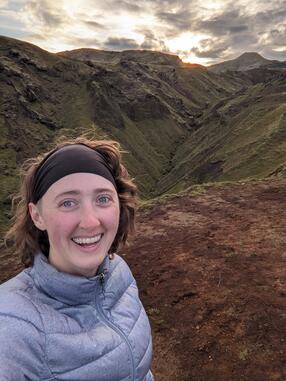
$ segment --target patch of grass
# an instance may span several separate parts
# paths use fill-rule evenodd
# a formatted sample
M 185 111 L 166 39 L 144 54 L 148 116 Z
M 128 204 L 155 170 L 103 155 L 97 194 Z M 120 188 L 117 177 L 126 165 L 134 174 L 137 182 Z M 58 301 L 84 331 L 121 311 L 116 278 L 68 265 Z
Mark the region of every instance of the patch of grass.
M 238 355 L 239 359 L 242 361 L 246 361 L 249 357 L 249 352 L 247 348 L 245 348 L 241 350 L 240 351 Z
M 160 314 L 160 310 L 159 309 L 154 307 L 151 307 L 147 309 L 147 312 L 149 316 L 155 316 L 153 315 L 158 316 Z

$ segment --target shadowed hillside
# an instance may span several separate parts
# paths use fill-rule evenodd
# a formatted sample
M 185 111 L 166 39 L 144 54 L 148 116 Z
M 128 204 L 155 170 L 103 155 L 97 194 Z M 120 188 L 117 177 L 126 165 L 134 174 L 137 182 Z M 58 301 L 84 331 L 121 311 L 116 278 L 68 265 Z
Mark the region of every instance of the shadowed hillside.
M 0 119 L 1 137 L 0 206 L 1 210 L 0 231 L 7 225 L 10 196 L 17 186 L 19 165 L 26 158 L 43 151 L 60 135 L 76 136 L 81 133 L 92 130 L 97 137 L 106 137 L 118 140 L 129 153 L 126 157 L 127 166 L 137 182 L 144 197 L 151 197 L 167 192 L 175 192 L 195 183 L 248 177 L 285 176 L 286 153 L 285 148 L 285 71 L 281 68 L 259 68 L 242 72 L 231 72 L 217 74 L 199 65 L 184 64 L 177 56 L 148 51 L 105 52 L 92 49 L 82 49 L 56 54 L 49 53 L 33 45 L 5 37 L 0 37 Z
M 209 66 L 208 69 L 214 72 L 219 73 L 229 71 L 245 71 L 264 66 L 269 65 L 278 61 L 273 61 L 266 59 L 257 53 L 253 52 L 246 52 L 239 56 L 238 58 L 220 63 Z
M 237 71 L 241 72 L 259 68 L 269 68 L 271 69 L 282 68 L 286 69 L 286 61 L 269 60 L 264 58 L 260 54 L 253 52 L 246 52 L 241 55 L 235 59 L 223 62 L 209 66 L 208 69 L 209 70 L 216 73 L 230 72 Z
M 254 69 L 240 74 L 241 78 L 252 83 L 242 91 L 215 103 L 202 114 L 202 126 L 193 133 L 178 149 L 173 158 L 173 168 L 168 175 L 160 180 L 159 186 L 162 191 L 175 191 L 179 189 L 183 189 L 188 185 L 212 181 L 238 180 L 245 178 L 265 178 L 273 175 L 285 177 L 286 161 L 286 72 L 267 69 Z

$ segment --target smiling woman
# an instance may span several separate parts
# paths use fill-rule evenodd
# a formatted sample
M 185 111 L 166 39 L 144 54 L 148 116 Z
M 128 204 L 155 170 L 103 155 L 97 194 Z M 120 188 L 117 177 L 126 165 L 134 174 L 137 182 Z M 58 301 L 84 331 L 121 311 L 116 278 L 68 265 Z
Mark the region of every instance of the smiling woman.
M 33 380 L 138 381 L 153 381 L 151 370 L 152 344 L 149 322 L 139 297 L 136 283 L 128 266 L 115 252 L 127 239 L 134 226 L 134 213 L 136 188 L 121 160 L 118 144 L 110 141 L 91 141 L 81 137 L 61 144 L 44 156 L 29 160 L 23 165 L 22 185 L 19 195 L 14 199 L 15 213 L 12 225 L 7 234 L 7 241 L 12 242 L 16 253 L 20 253 L 27 268 L 15 277 L 0 286 L 0 378 L 9 381 Z
M 90 277 L 95 275 L 99 266 L 103 261 L 117 233 L 119 222 L 119 202 L 116 190 L 110 181 L 99 175 L 88 173 L 74 173 L 64 177 L 52 184 L 37 204 L 29 203 L 30 214 L 35 225 L 40 231 L 46 231 L 49 239 L 49 262 L 59 270 L 68 273 Z

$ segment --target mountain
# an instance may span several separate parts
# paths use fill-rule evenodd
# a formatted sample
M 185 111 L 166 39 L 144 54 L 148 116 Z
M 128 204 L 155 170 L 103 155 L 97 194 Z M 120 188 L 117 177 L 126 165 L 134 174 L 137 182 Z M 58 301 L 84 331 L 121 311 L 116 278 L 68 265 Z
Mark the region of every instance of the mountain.
M 176 192 L 192 184 L 212 181 L 235 180 L 247 177 L 285 176 L 286 168 L 285 132 L 286 108 L 286 81 L 284 67 L 265 66 L 241 72 L 215 73 L 200 65 L 184 64 L 177 56 L 149 51 L 106 52 L 92 49 L 82 49 L 54 54 L 45 51 L 31 44 L 5 37 L 0 37 L 0 146 L 1 150 L 0 173 L 0 208 L 3 212 L 0 217 L 0 230 L 7 224 L 10 194 L 14 192 L 18 182 L 18 168 L 25 158 L 36 155 L 49 147 L 61 135 L 76 136 L 82 133 L 91 132 L 98 137 L 106 137 L 118 140 L 129 153 L 125 155 L 126 164 L 139 185 L 143 197 L 151 197 L 167 192 Z
M 228 71 L 245 71 L 272 64 L 278 61 L 273 61 L 266 59 L 257 53 L 255 52 L 245 52 L 237 58 L 232 60 L 227 61 L 209 66 L 208 69 L 209 70 L 216 73 L 220 73 Z
M 167 175 L 160 179 L 158 185 L 162 191 L 175 192 L 183 189 L 190 184 L 217 181 L 239 180 L 245 178 L 263 178 L 271 176 L 286 176 L 286 71 L 257 68 L 239 74 L 240 80 L 246 84 L 249 80 L 249 85 L 232 95 L 214 103 L 204 111 L 201 118 L 202 124 L 200 128 L 195 131 L 180 145 L 173 158 L 173 168 Z
M 126 60 L 136 61 L 142 64 L 153 64 L 172 65 L 176 66 L 182 64 L 182 62 L 179 57 L 173 54 L 166 54 L 164 53 L 146 50 L 128 50 L 120 52 L 112 51 L 104 51 L 96 49 L 82 48 L 69 51 L 66 51 L 57 53 L 58 56 L 63 57 L 74 59 L 82 61 L 89 61 L 97 63 L 111 63 L 114 65 Z

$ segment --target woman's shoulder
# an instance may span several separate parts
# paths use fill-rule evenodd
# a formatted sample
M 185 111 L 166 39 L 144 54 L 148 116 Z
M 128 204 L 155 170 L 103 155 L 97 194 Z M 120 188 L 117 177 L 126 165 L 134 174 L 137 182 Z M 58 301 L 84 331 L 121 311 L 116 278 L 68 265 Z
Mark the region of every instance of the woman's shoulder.
M 0 285 L 0 316 L 4 317 L 11 318 L 21 319 L 31 323 L 40 327 L 42 326 L 40 315 L 38 311 L 35 303 L 33 300 L 34 286 L 33 281 L 29 275 L 30 269 L 26 269 L 14 277 Z
M 118 255 L 114 255 L 114 258 L 110 262 L 110 267 L 108 273 L 108 279 L 106 291 L 112 292 L 117 295 L 121 295 L 127 291 L 131 286 L 137 295 L 137 285 L 131 270 L 126 261 L 122 257 Z
M 1 301 L 0 306 L 1 309 L 5 300 L 8 304 L 11 299 L 12 295 L 15 297 L 18 295 L 21 295 L 26 293 L 28 289 L 32 286 L 30 277 L 29 276 L 29 269 L 25 269 L 17 275 L 5 282 L 0 285 L 0 299 Z
M 120 255 L 114 254 L 114 256 L 112 260 L 110 260 L 110 266 L 109 273 L 110 271 L 110 276 L 114 278 L 124 278 L 128 283 L 133 282 L 135 281 L 131 270 L 129 266 L 125 260 Z

